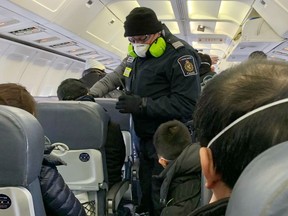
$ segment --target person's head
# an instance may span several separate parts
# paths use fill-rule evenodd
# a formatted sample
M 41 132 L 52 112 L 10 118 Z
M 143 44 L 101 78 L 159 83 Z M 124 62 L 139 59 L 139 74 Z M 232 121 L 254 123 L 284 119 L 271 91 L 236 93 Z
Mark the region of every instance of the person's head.
M 155 13 L 152 9 L 144 7 L 135 7 L 129 14 L 126 18 L 126 20 L 124 23 L 124 31 L 125 29 L 124 37 L 128 37 L 130 44 L 128 48 L 129 55 L 136 57 L 136 56 L 145 57 L 149 49 L 152 56 L 159 57 L 164 51 L 166 47 L 166 44 L 163 38 L 160 38 L 162 29 L 163 29 L 161 22 L 158 19 Z M 150 48 L 150 47 L 154 42 L 156 43 L 154 47 Z
M 231 123 L 245 114 L 257 108 L 275 101 L 288 97 L 288 64 L 279 62 L 265 61 L 258 62 L 248 61 L 226 70 L 214 78 L 212 82 L 207 83 L 198 102 L 196 110 L 194 114 L 194 121 L 198 136 L 201 146 L 206 147 L 211 140 L 226 127 Z M 208 148 L 201 148 L 200 152 L 202 169 L 207 181 L 206 186 L 215 191 L 219 182 L 224 184 L 231 191 L 244 168 L 260 153 L 272 146 L 288 140 L 288 103 L 283 103 L 258 112 L 248 117 L 234 125 L 217 138 Z
M 89 91 L 89 90 L 84 83 L 80 80 L 72 78 L 69 78 L 65 80 L 61 82 L 61 83 L 58 87 L 57 92 L 57 96 L 59 100 L 76 100 L 80 97 L 83 96 L 88 95 Z
M 200 75 L 210 72 L 211 72 L 212 61 L 209 55 L 208 54 L 198 53 L 198 56 L 199 54 L 201 60 L 201 64 L 199 69 L 200 71 Z
M 181 153 L 185 147 L 192 143 L 192 141 L 190 133 L 187 127 L 181 122 L 177 120 L 173 120 L 164 123 L 159 126 L 154 135 L 153 142 L 159 159 L 159 163 L 164 167 L 168 166 L 169 161 L 175 160 Z
M 0 105 L 6 105 L 16 107 L 24 110 L 32 114 L 33 116 L 35 113 L 36 107 L 36 103 L 34 99 L 30 93 L 26 90 L 26 88 L 18 84 L 14 83 L 6 83 L 4 84 L 0 84 Z
M 248 57 L 249 60 L 265 60 L 267 59 L 267 55 L 262 51 L 255 51 L 251 53 Z
M 105 69 L 106 71 L 106 67 L 100 62 L 95 59 L 87 59 L 85 63 L 85 67 L 83 73 L 82 72 L 82 77 L 83 77 L 92 72 L 94 72 L 98 73 L 99 76 L 104 77 L 106 74 Z

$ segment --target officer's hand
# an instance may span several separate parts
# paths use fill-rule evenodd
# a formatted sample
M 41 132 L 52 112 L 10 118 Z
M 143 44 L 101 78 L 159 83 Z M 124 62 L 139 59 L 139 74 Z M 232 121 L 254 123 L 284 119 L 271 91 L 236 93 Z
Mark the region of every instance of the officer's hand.
M 140 114 L 142 111 L 142 98 L 136 95 L 123 95 L 118 98 L 118 102 L 116 104 L 116 109 L 118 109 L 120 113 L 129 113 Z

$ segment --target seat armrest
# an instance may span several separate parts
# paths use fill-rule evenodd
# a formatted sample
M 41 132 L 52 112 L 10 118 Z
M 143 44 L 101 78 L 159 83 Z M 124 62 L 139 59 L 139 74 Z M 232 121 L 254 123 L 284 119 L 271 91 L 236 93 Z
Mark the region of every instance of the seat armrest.
M 108 192 L 106 198 L 106 206 L 107 210 L 106 211 L 107 215 L 114 215 L 122 198 L 127 190 L 129 189 L 129 182 L 128 180 L 124 180 L 122 181 L 117 183 L 113 185 L 113 186 Z
M 132 178 L 135 182 L 135 180 L 139 180 L 139 159 L 135 159 L 137 160 L 134 160 L 134 162 L 132 166 Z

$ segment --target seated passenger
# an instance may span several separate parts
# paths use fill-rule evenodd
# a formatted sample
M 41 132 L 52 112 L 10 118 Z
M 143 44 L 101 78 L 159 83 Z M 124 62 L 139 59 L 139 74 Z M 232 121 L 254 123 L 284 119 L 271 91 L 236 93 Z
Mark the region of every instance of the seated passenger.
M 267 55 L 262 51 L 255 51 L 249 54 L 251 55 L 248 56 L 248 60 L 267 60 Z
M 199 68 L 200 74 L 200 78 L 201 86 L 205 86 L 208 80 L 210 80 L 215 74 L 216 76 L 216 72 L 212 71 L 212 61 L 209 55 L 208 54 L 198 53 L 201 59 L 201 64 Z
M 88 87 L 86 88 L 91 88 L 97 81 L 103 78 L 106 74 L 105 69 L 106 69 L 104 65 L 95 59 L 87 59 L 85 65 L 85 69 L 82 74 L 82 78 L 80 80 Z
M 234 67 L 230 68 L 213 78 L 213 82 L 209 82 L 205 87 L 198 102 L 194 118 L 199 140 L 202 147 L 200 150 L 200 158 L 203 173 L 206 179 L 206 187 L 212 190 L 213 194 L 210 204 L 200 208 L 189 214 L 190 216 L 213 215 L 225 215 L 227 204 L 232 190 L 237 180 L 244 169 L 255 157 L 267 149 L 284 141 L 288 141 L 288 103 L 280 100 L 288 97 L 288 64 L 281 62 L 266 61 L 257 62 L 247 61 Z
M 122 181 L 122 168 L 125 160 L 126 150 L 124 140 L 122 135 L 121 130 L 119 125 L 110 121 L 109 120 L 107 140 L 105 146 L 106 157 L 109 187 L 110 188 L 116 183 Z M 57 90 L 57 95 L 60 100 L 69 100 L 86 101 L 90 101 L 95 102 L 94 97 L 89 94 L 89 90 L 83 83 L 83 82 L 77 79 L 70 78 L 63 81 L 59 86 Z
M 90 88 L 97 82 L 107 75 L 106 71 L 105 73 L 106 68 L 103 64 L 95 59 L 87 59 L 85 65 L 85 69 L 82 74 L 82 78 L 79 80 L 83 82 L 88 89 Z M 111 89 L 111 90 L 100 96 L 103 97 L 108 98 L 117 98 L 123 94 L 123 91 L 115 88 L 116 89 Z M 97 97 L 101 97 L 99 96 L 97 96 Z
M 201 171 L 199 153 L 200 146 L 197 144 L 192 144 L 192 141 L 190 133 L 187 127 L 179 121 L 173 120 L 162 124 L 159 126 L 154 135 L 154 145 L 159 159 L 159 163 L 165 168 L 158 177 L 160 181 L 163 181 L 160 193 L 160 202 L 165 206 L 160 215 L 162 216 L 186 215 L 196 208 L 200 204 L 201 181 Z
M 65 164 L 66 163 L 54 156 L 50 155 L 50 154 L 53 149 L 48 144 L 45 148 L 44 156 L 40 175 L 39 177 L 44 205 L 47 216 L 51 215 L 56 216 L 82 216 L 86 215 L 85 211 L 80 203 L 73 193 L 65 183 L 62 177 L 58 172 L 56 166 Z M 35 113 L 36 105 L 34 99 L 24 87 L 17 84 L 11 83 L 6 84 L 0 84 L 0 105 L 6 105 L 20 108 L 34 115 Z

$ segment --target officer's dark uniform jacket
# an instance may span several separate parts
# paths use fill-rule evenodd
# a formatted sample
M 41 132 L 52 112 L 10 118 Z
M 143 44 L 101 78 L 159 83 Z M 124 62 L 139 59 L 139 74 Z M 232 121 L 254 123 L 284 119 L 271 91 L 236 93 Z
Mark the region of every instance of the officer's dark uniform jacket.
M 73 193 L 68 187 L 65 183 L 62 177 L 58 172 L 56 166 L 66 164 L 62 160 L 56 157 L 49 155 L 53 148 L 50 147 L 46 148 L 45 153 L 42 165 L 40 176 L 40 182 L 42 195 L 45 209 L 47 216 L 86 216 L 85 210 L 80 203 Z
M 197 144 L 192 144 L 187 146 L 175 161 L 169 164 L 164 170 L 157 178 L 160 180 L 164 178 L 161 188 L 160 195 L 160 202 L 165 206 L 160 215 L 162 216 L 186 215 L 199 206 L 201 194 L 201 167 L 200 163 L 199 152 L 200 146 Z
M 144 110 L 140 115 L 132 114 L 136 133 L 140 138 L 152 137 L 159 125 L 164 122 L 175 119 L 185 122 L 191 119 L 195 106 L 197 100 L 201 91 L 199 77 L 199 71 L 200 59 L 195 50 L 188 44 L 184 41 L 177 38 L 171 34 L 164 24 L 163 26 L 164 38 L 167 44 L 164 54 L 157 58 L 148 54 L 145 58 L 136 57 L 135 60 L 131 57 L 127 59 L 126 66 L 132 69 L 128 76 L 127 75 L 125 80 L 126 90 L 145 99 Z
M 208 204 L 195 210 L 189 214 L 187 215 L 190 216 L 225 216 L 226 211 L 229 199 L 230 198 L 226 198 L 219 200 L 215 202 Z

